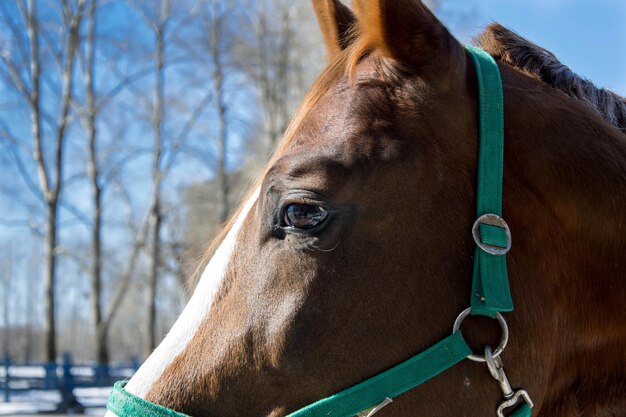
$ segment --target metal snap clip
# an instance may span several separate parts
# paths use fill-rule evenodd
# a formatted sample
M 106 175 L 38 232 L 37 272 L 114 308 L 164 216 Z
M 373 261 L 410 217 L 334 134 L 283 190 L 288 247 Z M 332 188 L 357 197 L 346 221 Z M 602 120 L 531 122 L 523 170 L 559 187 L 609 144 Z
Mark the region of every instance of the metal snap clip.
M 498 381 L 502 390 L 504 399 L 499 405 L 497 409 L 497 417 L 504 417 L 504 410 L 517 404 L 521 398 L 531 409 L 533 407 L 533 403 L 528 393 L 524 389 L 517 390 L 513 390 L 504 371 L 503 364 L 501 357 L 495 357 L 492 353 L 490 346 L 485 346 L 485 356 L 488 368 L 492 377 Z
M 487 213 L 479 217 L 474 223 L 472 227 L 472 236 L 477 246 L 482 250 L 489 254 L 499 256 L 506 254 L 511 249 L 512 243 L 512 238 L 510 228 L 503 218 L 495 214 Z M 480 229 L 481 224 L 499 227 L 505 231 L 506 239 L 506 246 L 502 247 L 490 244 L 484 243 L 481 238 Z
M 509 332 L 507 324 L 504 318 L 501 314 L 496 312 L 496 318 L 500 325 L 502 330 L 502 334 L 500 342 L 496 349 L 493 352 L 493 357 L 496 358 L 503 352 L 508 342 Z M 463 321 L 471 312 L 471 306 L 460 313 L 456 319 L 453 326 L 453 333 L 459 330 L 461 325 Z M 472 353 L 467 357 L 471 360 L 478 362 L 485 362 L 487 361 L 486 357 Z

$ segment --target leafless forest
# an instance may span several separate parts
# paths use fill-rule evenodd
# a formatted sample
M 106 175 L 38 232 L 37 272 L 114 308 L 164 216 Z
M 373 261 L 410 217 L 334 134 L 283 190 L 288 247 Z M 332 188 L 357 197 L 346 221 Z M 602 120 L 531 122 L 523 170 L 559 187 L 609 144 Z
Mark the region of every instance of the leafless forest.
M 2 305 L 0 353 L 8 352 L 17 361 L 54 361 L 63 352 L 71 352 L 76 360 L 92 360 L 100 363 L 146 356 L 158 343 L 184 305 L 192 289 L 189 279 L 200 255 L 279 140 L 296 106 L 325 62 L 324 49 L 309 1 L 271 0 L 217 1 L 213 0 L 1 0 L 0 5 L 0 292 Z

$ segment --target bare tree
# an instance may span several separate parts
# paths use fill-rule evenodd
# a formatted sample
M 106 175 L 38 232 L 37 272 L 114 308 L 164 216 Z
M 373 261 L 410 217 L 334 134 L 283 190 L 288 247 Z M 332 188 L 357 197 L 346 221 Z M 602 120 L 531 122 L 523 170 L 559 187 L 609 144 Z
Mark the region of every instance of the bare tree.
M 164 254 L 161 248 L 163 242 L 162 230 L 166 219 L 163 198 L 163 183 L 175 165 L 177 157 L 187 141 L 193 129 L 214 96 L 212 90 L 206 91 L 189 109 L 178 108 L 177 121 L 181 126 L 177 133 L 171 129 L 166 133 L 164 128 L 169 108 L 174 108 L 172 99 L 166 100 L 166 83 L 165 76 L 166 68 L 173 62 L 166 57 L 166 47 L 170 40 L 169 33 L 175 33 L 195 19 L 196 6 L 187 9 L 182 16 L 173 16 L 170 0 L 163 0 L 159 2 L 150 2 L 141 4 L 132 3 L 150 29 L 154 38 L 153 67 L 154 87 L 148 107 L 153 139 L 151 172 L 152 184 L 148 208 L 148 259 L 147 318 L 148 342 L 144 353 L 149 354 L 160 340 L 158 336 L 156 303 L 158 298 L 157 290 L 159 283 L 159 276 L 165 266 Z M 178 248 L 171 253 L 179 253 L 180 245 L 175 242 L 167 242 L 167 246 Z M 183 56 L 179 61 L 189 65 L 191 57 Z
M 118 123 L 108 114 L 102 118 L 103 111 L 113 103 L 117 95 L 123 94 L 126 89 L 136 90 L 134 84 L 153 74 L 157 74 L 158 91 L 163 91 L 165 63 L 163 34 L 157 36 L 157 49 L 155 62 L 140 62 L 139 67 L 123 73 L 116 73 L 117 79 L 112 85 L 97 91 L 94 83 L 98 66 L 96 59 L 96 43 L 99 38 L 97 31 L 97 12 L 101 3 L 97 0 L 90 0 L 88 11 L 88 21 L 82 57 L 85 104 L 78 110 L 88 141 L 87 175 L 92 191 L 92 204 L 93 208 L 91 228 L 90 250 L 92 258 L 83 270 L 90 275 L 90 300 L 96 361 L 101 364 L 106 364 L 110 361 L 109 332 L 113 321 L 127 294 L 149 236 L 158 236 L 160 231 L 154 232 L 155 223 L 159 230 L 162 219 L 160 183 L 168 167 L 163 168 L 162 124 L 164 104 L 162 94 L 156 94 L 155 107 L 150 107 L 155 145 L 153 152 L 153 186 L 150 195 L 150 208 L 139 225 L 135 224 L 132 205 L 122 172 L 124 167 L 132 163 L 140 154 L 125 145 L 119 133 L 113 143 L 117 153 L 123 153 L 124 157 L 113 163 L 106 161 L 106 153 L 98 144 L 97 120 L 109 126 Z M 113 185 L 120 193 L 120 200 L 115 203 L 124 207 L 128 217 L 126 229 L 132 238 L 131 246 L 125 251 L 128 255 L 121 270 L 109 265 L 107 269 L 117 271 L 110 275 L 117 277 L 108 284 L 114 289 L 107 303 L 103 295 L 103 277 L 105 270 L 105 257 L 102 232 L 105 225 L 103 217 L 104 204 L 103 193 Z M 115 67 L 115 61 L 126 53 L 114 44 L 112 54 L 107 65 Z M 163 33 L 164 29 L 158 27 L 159 23 L 154 24 L 150 21 L 149 13 L 142 13 L 143 20 L 151 22 L 150 29 Z M 151 251 L 156 247 L 158 256 L 160 242 L 151 240 Z M 134 100 L 143 101 L 143 90 L 135 95 Z M 135 4 L 131 2 L 137 10 L 145 11 Z M 155 174 L 160 169 L 160 175 Z
M 149 219 L 151 242 L 148 295 L 148 311 L 149 341 L 148 348 L 150 352 L 154 349 L 159 341 L 156 334 L 156 294 L 159 271 L 160 256 L 159 249 L 161 228 L 162 224 L 161 199 L 162 168 L 161 163 L 163 152 L 164 91 L 165 62 L 165 34 L 170 12 L 170 5 L 169 0 L 161 0 L 161 9 L 158 20 L 152 27 L 156 40 L 154 59 L 156 63 L 155 74 L 156 80 L 154 102 L 154 113 L 152 119 L 153 132 L 154 136 L 153 165 L 152 173 L 153 177 L 153 187 L 149 210 Z
M 106 338 L 107 334 L 105 322 L 103 318 L 101 289 L 102 285 L 102 196 L 101 175 L 98 158 L 96 122 L 97 112 L 94 83 L 95 73 L 96 23 L 97 0 L 91 0 L 88 13 L 87 38 L 85 44 L 85 58 L 83 66 L 83 75 L 86 105 L 82 115 L 83 124 L 87 134 L 89 155 L 87 172 L 93 193 L 92 199 L 93 209 L 91 233 L 91 250 L 90 281 L 91 285 L 90 300 L 95 342 L 95 359 L 100 364 L 109 364 L 109 355 Z
M 165 116 L 165 52 L 166 32 L 170 18 L 170 0 L 160 0 L 147 5 L 131 2 L 149 28 L 155 40 L 153 53 L 154 67 L 153 73 L 155 81 L 150 107 L 150 118 L 153 139 L 151 176 L 152 182 L 148 211 L 149 261 L 147 299 L 147 320 L 148 338 L 145 350 L 146 357 L 154 349 L 159 341 L 157 337 L 156 312 L 157 289 L 160 265 L 160 239 L 163 220 L 162 211 L 162 199 L 161 190 L 164 177 L 163 167 L 164 141 L 163 128 Z
M 32 155 L 38 178 L 38 197 L 43 201 L 45 209 L 45 219 L 44 238 L 45 242 L 44 267 L 45 360 L 54 361 L 57 355 L 56 345 L 55 296 L 58 238 L 58 220 L 60 201 L 64 180 L 63 174 L 66 138 L 73 92 L 73 75 L 76 52 L 79 42 L 79 30 L 86 0 L 77 0 L 73 6 L 67 1 L 62 2 L 62 17 L 65 42 L 62 46 L 63 50 L 58 56 L 60 71 L 60 103 L 56 122 L 43 108 L 41 96 L 42 79 L 40 43 L 41 27 L 37 11 L 37 4 L 35 0 L 29 0 L 25 3 L 16 2 L 26 29 L 28 45 L 20 48 L 22 60 L 13 59 L 8 55 L 2 54 L 1 58 L 11 79 L 12 85 L 24 98 L 30 110 L 32 143 Z M 43 123 L 54 124 L 52 147 L 53 152 L 45 152 Z M 19 169 L 28 184 L 35 184 L 28 175 L 26 169 Z M 26 64 L 29 68 L 24 68 L 22 64 Z
M 218 150 L 217 179 L 219 186 L 220 206 L 221 204 L 219 219 L 220 223 L 224 223 L 228 218 L 230 214 L 229 195 L 229 182 L 227 174 L 228 136 L 228 119 L 225 94 L 225 89 L 224 80 L 225 76 L 223 43 L 224 35 L 224 24 L 225 14 L 229 11 L 216 0 L 211 0 L 209 13 L 203 7 L 203 26 L 209 38 L 208 40 L 213 69 L 212 74 L 214 93 L 215 91 L 215 105 L 217 112 L 217 132 Z
M 288 0 L 249 0 L 250 6 L 246 8 L 248 13 L 246 19 L 252 30 L 250 35 L 244 38 L 237 49 L 238 58 L 241 66 L 257 89 L 262 110 L 265 127 L 264 138 L 264 153 L 268 155 L 281 138 L 295 108 L 316 74 L 321 70 L 323 64 L 320 35 L 309 2 L 295 2 Z
M 31 41 L 32 106 L 33 110 L 32 125 L 32 132 L 35 143 L 35 157 L 38 169 L 40 185 L 47 205 L 46 240 L 46 250 L 44 258 L 44 279 L 46 330 L 46 361 L 55 361 L 57 354 L 56 348 L 55 295 L 56 271 L 57 256 L 56 251 L 58 237 L 57 222 L 59 202 L 63 181 L 64 146 L 66 137 L 66 131 L 69 121 L 69 113 L 72 96 L 73 74 L 76 52 L 79 40 L 79 29 L 85 5 L 85 0 L 78 0 L 75 11 L 71 9 L 68 3 L 64 3 L 63 12 L 68 34 L 65 62 L 62 77 L 62 89 L 61 106 L 56 135 L 56 153 L 53 168 L 54 181 L 50 182 L 50 174 L 47 169 L 44 155 L 42 151 L 41 120 L 39 112 L 39 79 L 40 75 L 38 37 L 36 17 L 35 0 L 30 0 L 27 15 L 29 37 Z

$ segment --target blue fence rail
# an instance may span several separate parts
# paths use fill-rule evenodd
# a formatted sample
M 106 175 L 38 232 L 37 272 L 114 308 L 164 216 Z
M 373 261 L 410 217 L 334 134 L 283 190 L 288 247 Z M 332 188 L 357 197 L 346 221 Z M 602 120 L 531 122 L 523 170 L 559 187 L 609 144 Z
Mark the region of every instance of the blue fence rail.
M 13 363 L 8 355 L 4 357 L 0 369 L 0 389 L 3 393 L 4 402 L 10 402 L 12 393 L 20 391 L 35 390 L 57 390 L 71 393 L 74 388 L 103 387 L 110 386 L 117 381 L 130 378 L 140 366 L 138 360 L 133 360 L 128 363 L 121 363 L 107 366 L 94 364 L 74 364 L 70 355 L 64 354 L 60 363 Z

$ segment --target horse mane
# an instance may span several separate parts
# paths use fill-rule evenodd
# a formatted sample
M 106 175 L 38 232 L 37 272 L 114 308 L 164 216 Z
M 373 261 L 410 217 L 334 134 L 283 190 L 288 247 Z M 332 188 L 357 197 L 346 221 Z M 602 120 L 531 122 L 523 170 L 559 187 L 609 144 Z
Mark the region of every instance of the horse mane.
M 476 39 L 476 43 L 495 58 L 545 83 L 584 103 L 590 108 L 600 115 L 612 125 L 626 134 L 626 99 L 609 90 L 598 87 L 588 80 L 575 73 L 565 65 L 551 52 L 531 42 L 501 25 L 495 23 L 488 26 L 484 33 Z

